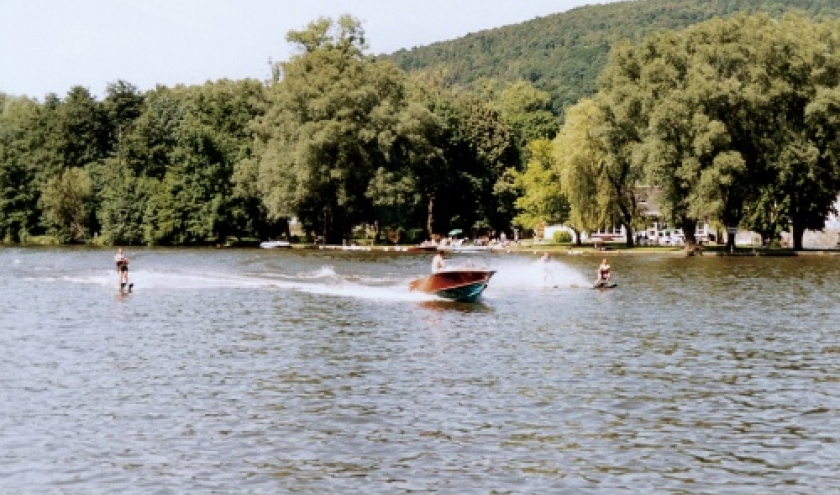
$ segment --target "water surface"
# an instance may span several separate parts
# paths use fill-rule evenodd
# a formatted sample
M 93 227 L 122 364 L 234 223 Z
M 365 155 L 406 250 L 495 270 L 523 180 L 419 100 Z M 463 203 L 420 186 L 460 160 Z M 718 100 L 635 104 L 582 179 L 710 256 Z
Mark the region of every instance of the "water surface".
M 85 248 L 0 248 L 0 493 L 354 493 L 799 494 L 836 493 L 840 480 L 840 304 L 840 259 L 836 257 L 734 258 L 615 257 L 612 263 L 618 288 L 604 292 L 590 289 L 600 259 L 578 256 L 555 258 L 546 268 L 535 253 L 453 257 L 449 262 L 487 266 L 499 271 L 478 304 L 450 303 L 407 292 L 408 281 L 429 271 L 430 255 L 250 250 L 128 249 L 135 293 L 119 297 L 111 251 Z

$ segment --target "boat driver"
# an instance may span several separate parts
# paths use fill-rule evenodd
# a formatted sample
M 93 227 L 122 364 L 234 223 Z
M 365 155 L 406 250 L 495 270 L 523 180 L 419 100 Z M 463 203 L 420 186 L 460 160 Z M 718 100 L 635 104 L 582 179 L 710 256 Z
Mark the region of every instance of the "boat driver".
M 439 250 L 432 260 L 432 264 L 431 268 L 433 273 L 437 273 L 443 270 L 445 265 L 444 258 L 444 250 Z

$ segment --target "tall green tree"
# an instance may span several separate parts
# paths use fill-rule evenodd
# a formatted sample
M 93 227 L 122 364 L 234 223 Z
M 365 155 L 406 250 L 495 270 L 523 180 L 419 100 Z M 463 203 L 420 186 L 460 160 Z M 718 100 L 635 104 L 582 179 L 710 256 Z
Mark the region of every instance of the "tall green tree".
M 63 163 L 63 134 L 59 132 L 56 110 L 60 102 L 55 96 L 49 96 L 43 104 L 24 97 L 6 97 L 0 112 L 0 238 L 14 242 L 25 240 L 29 235 L 44 232 L 39 220 L 41 214 L 39 203 L 41 192 L 48 179 L 60 171 Z
M 145 96 L 133 85 L 121 79 L 116 82 L 108 84 L 106 88 L 106 95 L 102 103 L 108 128 L 108 148 L 115 154 L 122 158 L 122 144 L 127 135 L 131 133 L 135 121 L 139 118 L 143 111 Z
M 97 101 L 87 88 L 79 86 L 74 86 L 58 108 L 58 116 L 60 125 L 65 137 L 63 151 L 65 167 L 82 167 L 88 164 L 105 158 L 110 150 L 109 132 L 106 112 L 101 103 Z
M 579 244 L 582 232 L 596 230 L 613 220 L 617 216 L 614 189 L 608 167 L 609 153 L 605 140 L 608 128 L 601 108 L 592 99 L 585 99 L 569 109 L 565 123 L 553 142 L 554 161 L 562 192 L 568 200 L 570 207 L 568 224 L 576 231 Z
M 515 136 L 516 144 L 521 151 L 527 151 L 529 143 L 541 139 L 552 140 L 559 130 L 559 121 L 551 111 L 551 96 L 548 92 L 538 89 L 526 81 L 520 81 L 507 86 L 500 94 L 497 102 L 502 116 Z
M 821 229 L 839 189 L 833 165 L 806 120 L 806 109 L 821 87 L 835 87 L 839 81 L 836 57 L 824 56 L 838 51 L 836 29 L 791 14 L 780 21 L 761 15 L 706 22 L 681 32 L 652 35 L 635 47 L 625 43 L 616 47 L 602 77 L 599 100 L 610 103 L 605 108 L 616 131 L 609 155 L 624 158 L 644 172 L 638 178 L 659 188 L 663 212 L 685 229 L 690 242 L 697 220 L 716 220 L 728 226 L 740 225 L 757 230 L 775 230 L 770 224 L 787 217 L 793 225 L 795 246 L 800 249 L 802 233 L 807 227 Z
M 342 16 L 336 21 L 320 18 L 301 31 L 291 31 L 286 39 L 298 47 L 300 53 L 280 65 L 281 80 L 271 88 L 271 108 L 260 124 L 258 189 L 271 216 L 276 218 L 297 216 L 309 231 L 322 233 L 327 241 L 338 243 L 348 236 L 352 225 L 369 222 L 375 218 L 375 208 L 368 190 L 379 169 L 389 170 L 398 168 L 394 162 L 405 158 L 410 151 L 403 149 L 400 129 L 409 105 L 406 96 L 405 77 L 390 64 L 377 61 L 365 54 L 367 46 L 361 23 L 349 16 Z
M 149 243 L 199 244 L 206 242 L 224 243 L 228 235 L 242 233 L 236 228 L 234 218 L 242 202 L 234 193 L 234 169 L 237 163 L 250 157 L 253 138 L 248 124 L 265 110 L 261 84 L 251 80 L 236 82 L 223 80 L 199 86 L 179 89 L 180 118 L 174 132 L 174 145 L 167 155 L 171 163 L 167 168 L 159 189 L 150 199 L 147 234 Z
M 43 221 L 53 235 L 64 241 L 84 241 L 87 236 L 86 222 L 89 214 L 88 203 L 92 190 L 91 180 L 87 172 L 81 168 L 68 168 L 59 175 L 48 181 L 41 197 L 42 208 L 44 213 Z
M 519 213 L 514 219 L 515 223 L 527 229 L 535 228 L 540 222 L 551 223 L 564 223 L 569 219 L 570 207 L 568 200 L 562 190 L 557 166 L 554 159 L 554 144 L 548 140 L 543 139 L 533 141 L 528 145 L 530 159 L 524 171 L 520 172 L 514 170 L 511 172 L 515 187 L 522 192 L 521 196 L 517 199 L 515 205 Z
M 184 103 L 185 93 L 179 89 L 157 86 L 156 88 L 145 93 L 141 113 L 133 120 L 132 124 L 123 128 L 123 136 L 119 141 L 118 157 L 137 176 L 142 175 L 162 179 L 173 160 L 172 156 L 178 140 L 178 130 L 184 115 Z M 117 118 L 116 123 L 126 123 L 130 120 Z
M 435 110 L 442 124 L 441 148 L 449 170 L 448 185 L 455 188 L 452 194 L 436 195 L 436 204 L 441 210 L 450 212 L 446 217 L 446 227 L 468 228 L 478 226 L 507 231 L 515 215 L 514 198 L 505 193 L 506 188 L 495 186 L 504 180 L 507 169 L 520 169 L 519 153 L 513 133 L 498 111 L 488 104 L 471 95 L 456 94 L 448 104 L 442 105 Z

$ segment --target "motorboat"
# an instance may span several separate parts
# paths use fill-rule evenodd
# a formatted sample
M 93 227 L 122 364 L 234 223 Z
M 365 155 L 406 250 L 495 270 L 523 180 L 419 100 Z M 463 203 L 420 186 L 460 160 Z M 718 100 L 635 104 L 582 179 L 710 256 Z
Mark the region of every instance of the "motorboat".
M 272 241 L 265 241 L 260 243 L 260 247 L 266 249 L 288 248 L 292 248 L 290 242 L 285 240 L 274 240 Z
M 412 281 L 409 286 L 410 291 L 422 292 L 434 295 L 441 298 L 464 302 L 474 302 L 486 288 L 491 277 L 495 274 L 495 270 L 471 269 L 453 269 L 451 270 L 444 270 Z

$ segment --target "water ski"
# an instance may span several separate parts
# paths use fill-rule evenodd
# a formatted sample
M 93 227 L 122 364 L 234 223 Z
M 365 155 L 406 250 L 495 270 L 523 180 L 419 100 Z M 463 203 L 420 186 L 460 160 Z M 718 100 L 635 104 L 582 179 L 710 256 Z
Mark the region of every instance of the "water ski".
M 593 286 L 593 289 L 611 289 L 617 287 L 617 283 L 599 282 Z

